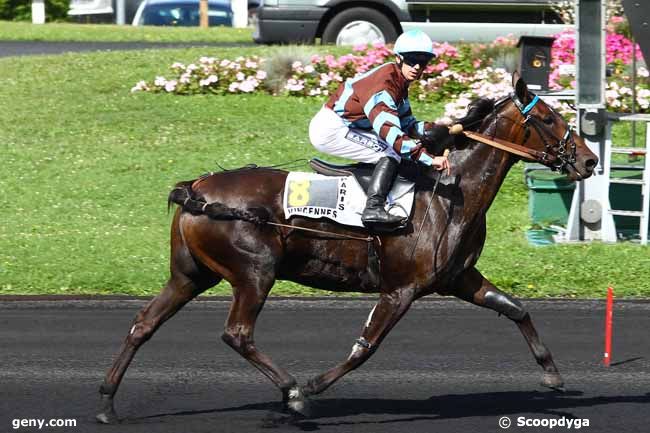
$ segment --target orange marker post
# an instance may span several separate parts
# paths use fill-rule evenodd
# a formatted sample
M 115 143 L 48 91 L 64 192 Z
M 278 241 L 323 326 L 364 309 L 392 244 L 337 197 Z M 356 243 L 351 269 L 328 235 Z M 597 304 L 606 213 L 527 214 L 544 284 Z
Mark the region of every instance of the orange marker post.
M 613 290 L 611 286 L 607 290 L 606 314 L 605 327 L 605 349 L 603 361 L 605 367 L 609 367 L 611 362 L 611 347 L 612 331 L 613 309 Z

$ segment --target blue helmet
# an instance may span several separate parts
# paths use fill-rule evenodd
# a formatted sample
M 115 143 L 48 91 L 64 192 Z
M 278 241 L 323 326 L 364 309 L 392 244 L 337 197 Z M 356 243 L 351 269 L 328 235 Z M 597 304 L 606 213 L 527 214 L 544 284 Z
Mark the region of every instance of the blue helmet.
M 435 54 L 433 51 L 433 42 L 427 34 L 418 29 L 413 29 L 401 34 L 397 39 L 394 46 L 394 54 L 401 54 L 413 52 L 430 54 L 434 58 Z

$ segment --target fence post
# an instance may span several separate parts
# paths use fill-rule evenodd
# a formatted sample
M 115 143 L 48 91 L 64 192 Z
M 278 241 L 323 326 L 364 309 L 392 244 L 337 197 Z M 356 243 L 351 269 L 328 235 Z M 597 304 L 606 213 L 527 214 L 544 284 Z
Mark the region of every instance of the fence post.
M 32 14 L 32 24 L 45 24 L 45 7 L 44 0 L 32 0 L 31 8 Z
M 603 362 L 605 367 L 609 367 L 611 362 L 611 349 L 612 331 L 613 309 L 613 290 L 611 286 L 607 290 L 606 314 L 605 325 L 605 348 Z

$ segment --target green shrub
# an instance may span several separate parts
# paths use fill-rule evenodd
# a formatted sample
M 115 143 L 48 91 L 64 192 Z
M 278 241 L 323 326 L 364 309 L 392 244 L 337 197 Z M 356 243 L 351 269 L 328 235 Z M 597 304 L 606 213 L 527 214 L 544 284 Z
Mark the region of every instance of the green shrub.
M 0 0 L 0 19 L 4 20 L 19 21 L 31 21 L 31 0 Z M 64 21 L 68 19 L 67 14 L 69 7 L 70 0 L 45 0 L 45 5 L 46 21 Z

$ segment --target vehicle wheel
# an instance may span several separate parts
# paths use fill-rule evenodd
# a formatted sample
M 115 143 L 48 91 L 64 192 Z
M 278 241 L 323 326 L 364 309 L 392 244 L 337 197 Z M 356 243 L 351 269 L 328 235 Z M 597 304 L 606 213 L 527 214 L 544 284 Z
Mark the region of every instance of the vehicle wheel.
M 325 28 L 322 37 L 322 42 L 340 45 L 352 45 L 377 42 L 388 43 L 394 42 L 397 37 L 397 32 L 393 24 L 387 16 L 376 10 L 368 8 L 358 7 L 354 7 L 343 11 L 334 16 Z

